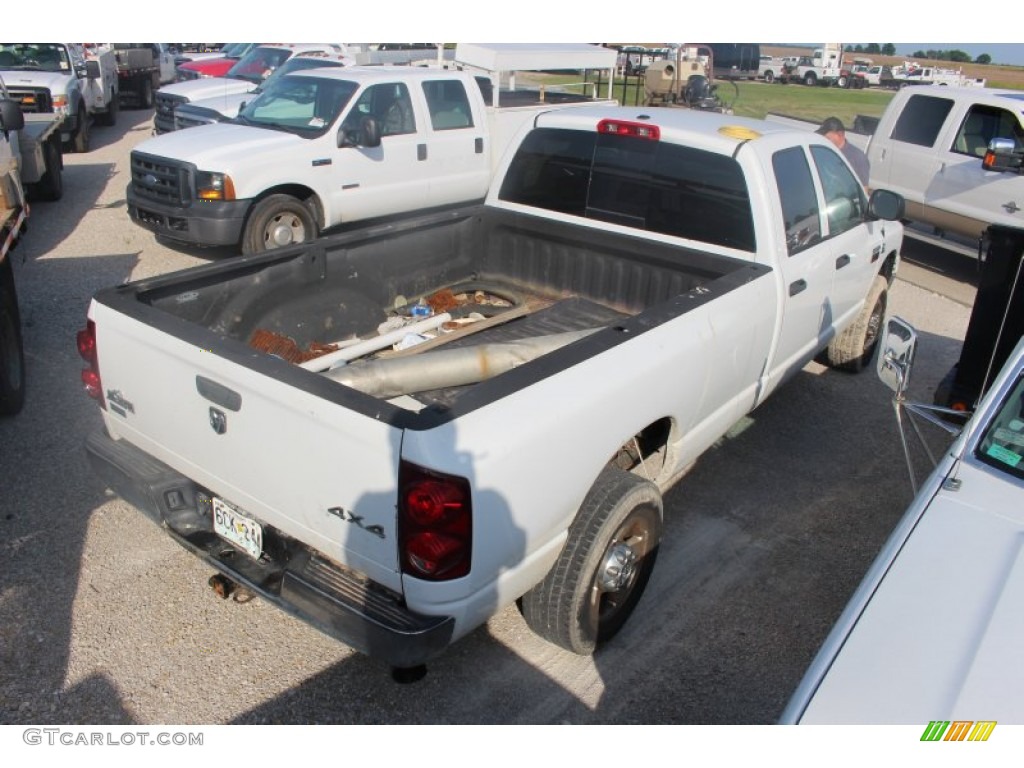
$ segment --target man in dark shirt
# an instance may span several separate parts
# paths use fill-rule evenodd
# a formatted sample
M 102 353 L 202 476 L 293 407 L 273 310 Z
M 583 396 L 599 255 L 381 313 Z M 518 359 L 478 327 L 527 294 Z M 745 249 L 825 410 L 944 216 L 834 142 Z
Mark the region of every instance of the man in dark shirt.
M 846 139 L 844 125 L 838 117 L 828 117 L 815 132 L 830 140 L 841 152 L 847 159 L 865 188 L 869 188 L 869 162 L 865 153 Z

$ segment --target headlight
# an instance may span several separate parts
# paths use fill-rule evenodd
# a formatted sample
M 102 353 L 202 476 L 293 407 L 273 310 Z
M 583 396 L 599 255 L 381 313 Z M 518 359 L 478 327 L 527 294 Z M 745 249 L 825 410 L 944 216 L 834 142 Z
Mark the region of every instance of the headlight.
M 228 201 L 235 200 L 235 192 L 233 183 L 229 176 L 222 173 L 199 171 L 196 176 L 196 193 L 199 200 L 214 201 Z

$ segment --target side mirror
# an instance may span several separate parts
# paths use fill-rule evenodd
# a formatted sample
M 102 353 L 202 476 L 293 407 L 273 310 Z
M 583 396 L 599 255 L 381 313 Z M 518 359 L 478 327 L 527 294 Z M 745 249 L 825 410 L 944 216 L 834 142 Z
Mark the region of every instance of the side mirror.
M 1021 173 L 1022 166 L 1024 159 L 1024 152 L 1017 151 L 1015 143 L 1012 139 L 1000 138 L 995 138 L 990 141 L 982 162 L 983 168 L 988 171 Z
M 902 195 L 888 190 L 878 189 L 871 192 L 868 209 L 870 216 L 875 219 L 894 221 L 901 220 L 905 213 L 905 201 Z
M 877 358 L 876 369 L 879 379 L 894 392 L 897 398 L 902 398 L 906 391 L 913 362 L 918 338 L 916 331 L 911 325 L 896 316 L 887 320 L 880 351 Z
M 10 99 L 2 99 L 0 102 L 0 129 L 5 132 L 21 130 L 24 126 L 24 116 L 20 108 L 18 103 Z
M 85 63 L 85 67 L 86 77 L 89 79 L 99 79 L 101 76 L 100 66 L 98 61 L 94 60 L 87 60 Z

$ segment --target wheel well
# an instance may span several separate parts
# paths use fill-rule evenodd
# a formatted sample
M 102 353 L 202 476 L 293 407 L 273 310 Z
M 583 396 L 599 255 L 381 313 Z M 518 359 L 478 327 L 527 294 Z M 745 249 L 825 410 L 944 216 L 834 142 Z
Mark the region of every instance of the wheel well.
M 894 280 L 896 268 L 897 256 L 895 251 L 888 255 L 879 272 L 879 274 L 885 278 L 890 286 L 891 286 Z
M 273 187 L 262 192 L 253 202 L 250 211 L 262 200 L 272 195 L 281 194 L 290 196 L 304 202 L 309 206 L 320 229 L 324 229 L 324 214 L 322 204 L 317 194 L 306 186 L 298 184 L 287 184 Z
M 655 481 L 665 469 L 669 439 L 672 429 L 672 422 L 670 418 L 664 417 L 647 426 L 629 438 L 614 452 L 608 464 L 640 475 Z

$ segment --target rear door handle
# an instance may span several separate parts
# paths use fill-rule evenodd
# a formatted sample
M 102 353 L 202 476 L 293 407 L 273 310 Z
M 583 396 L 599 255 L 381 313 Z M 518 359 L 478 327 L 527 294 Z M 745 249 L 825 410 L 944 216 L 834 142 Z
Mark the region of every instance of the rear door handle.
M 836 263 L 836 270 L 840 269 L 850 264 L 851 262 L 851 257 L 849 254 L 845 254 L 837 258 Z
M 417 144 L 417 158 L 419 161 L 423 161 L 427 159 L 427 144 Z
M 794 296 L 802 292 L 807 288 L 807 284 L 805 280 L 801 279 L 790 284 L 789 289 L 789 295 Z

